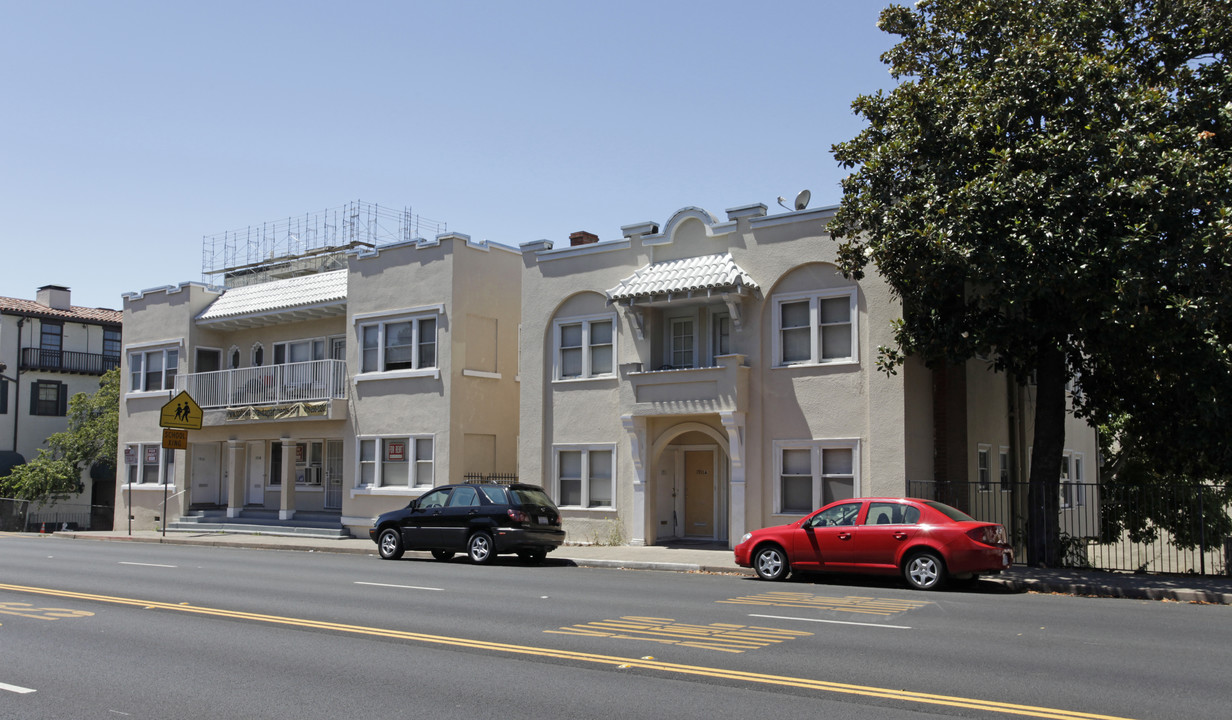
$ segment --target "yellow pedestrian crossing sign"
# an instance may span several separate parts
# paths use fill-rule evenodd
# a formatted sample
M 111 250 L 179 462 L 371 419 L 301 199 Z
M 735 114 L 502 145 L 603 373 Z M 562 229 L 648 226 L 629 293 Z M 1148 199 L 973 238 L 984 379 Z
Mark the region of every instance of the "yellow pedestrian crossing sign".
M 200 430 L 202 426 L 202 410 L 186 391 L 182 391 L 161 408 L 160 419 L 160 426 L 164 428 L 173 428 L 189 430 Z

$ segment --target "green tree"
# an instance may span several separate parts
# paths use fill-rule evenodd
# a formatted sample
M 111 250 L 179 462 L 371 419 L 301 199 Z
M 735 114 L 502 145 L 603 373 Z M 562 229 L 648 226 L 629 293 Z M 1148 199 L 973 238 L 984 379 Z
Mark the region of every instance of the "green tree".
M 40 448 L 36 458 L 14 469 L 7 477 L 0 479 L 0 496 L 44 502 L 63 499 L 80 491 L 82 470 L 95 467 L 107 468 L 114 474 L 118 434 L 119 370 L 110 370 L 101 377 L 99 390 L 93 394 L 79 393 L 70 398 L 68 410 L 68 428 L 47 438 L 47 448 Z
M 1028 507 L 1028 561 L 1052 566 L 1058 562 L 1058 470 L 1063 452 L 1067 381 L 1077 381 L 1076 410 L 1094 419 L 1126 416 L 1143 448 L 1197 472 L 1232 466 L 1227 414 L 1232 394 L 1232 322 L 1228 308 L 1232 290 L 1232 72 L 1227 54 L 1232 37 L 1232 4 L 1225 0 L 922 0 L 912 8 L 889 6 L 881 15 L 880 28 L 902 39 L 882 58 L 899 84 L 891 91 L 859 97 L 852 106 L 869 124 L 855 139 L 834 146 L 836 160 L 855 171 L 843 181 L 844 197 L 829 230 L 843 241 L 839 253 L 843 272 L 859 278 L 869 262 L 875 264 L 904 306 L 895 330 L 896 347 L 883 347 L 878 366 L 890 373 L 911 354 L 933 367 L 987 353 L 1013 377 L 1038 379 Z

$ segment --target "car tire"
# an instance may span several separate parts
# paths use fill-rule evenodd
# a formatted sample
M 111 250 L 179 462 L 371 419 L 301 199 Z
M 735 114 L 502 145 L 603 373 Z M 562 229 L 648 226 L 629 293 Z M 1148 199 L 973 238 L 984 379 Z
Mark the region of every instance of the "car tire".
M 453 551 L 435 549 L 437 550 L 430 550 L 432 557 L 439 561 L 448 561 L 453 557 L 454 553 Z
M 759 578 L 770 581 L 777 581 L 785 579 L 790 572 L 790 564 L 783 549 L 776 545 L 770 544 L 758 548 L 754 553 L 753 566 Z
M 467 553 L 471 562 L 475 564 L 486 564 L 492 561 L 495 555 L 492 538 L 488 533 L 480 531 L 473 534 L 467 541 Z
M 525 562 L 533 564 L 537 564 L 542 563 L 546 556 L 546 551 L 540 548 L 541 549 L 528 550 L 520 551 L 518 554 L 519 558 Z
M 382 531 L 378 537 L 378 549 L 381 558 L 388 560 L 395 560 L 400 559 L 403 555 L 404 549 L 400 533 L 394 528 L 387 528 Z
M 946 582 L 946 570 L 943 560 L 934 551 L 920 551 L 909 555 L 903 566 L 903 575 L 905 580 L 913 589 L 922 590 L 939 590 Z

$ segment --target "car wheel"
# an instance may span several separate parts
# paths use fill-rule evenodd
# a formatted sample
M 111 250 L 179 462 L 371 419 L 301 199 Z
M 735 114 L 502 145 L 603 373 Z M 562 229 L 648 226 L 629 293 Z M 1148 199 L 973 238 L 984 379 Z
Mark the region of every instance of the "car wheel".
M 546 556 L 546 551 L 542 549 L 530 550 L 522 551 L 518 553 L 520 559 L 526 562 L 536 564 L 543 562 Z
M 758 576 L 764 580 L 775 581 L 785 579 L 790 571 L 790 565 L 783 550 L 776 545 L 766 545 L 757 550 L 754 557 L 753 566 Z
M 467 545 L 467 553 L 470 561 L 476 564 L 485 564 L 491 561 L 494 556 L 494 550 L 491 536 L 485 532 L 477 532 L 469 538 Z
M 922 551 L 910 555 L 903 568 L 903 575 L 907 582 L 912 588 L 920 590 L 931 590 L 938 589 L 945 583 L 946 575 L 944 563 L 938 555 L 931 551 Z
M 452 558 L 454 554 L 454 551 L 442 550 L 431 550 L 431 554 L 437 561 L 446 561 Z
M 404 551 L 402 540 L 398 531 L 393 528 L 388 528 L 382 531 L 378 539 L 378 547 L 380 556 L 384 559 L 391 560 L 402 558 Z

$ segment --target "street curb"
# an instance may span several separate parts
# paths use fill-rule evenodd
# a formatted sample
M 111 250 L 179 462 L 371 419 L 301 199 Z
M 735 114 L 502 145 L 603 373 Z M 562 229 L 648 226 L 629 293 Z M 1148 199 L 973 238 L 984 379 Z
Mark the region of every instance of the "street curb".
M 1173 588 L 1128 584 L 1120 585 L 1008 575 L 986 576 L 983 581 L 1002 585 L 1012 592 L 1023 593 L 1031 592 L 1049 594 L 1171 602 L 1232 605 L 1232 593 L 1191 588 Z M 351 545 L 318 545 L 311 547 L 293 543 L 282 544 L 259 541 L 236 541 L 236 534 L 219 534 L 219 539 L 211 539 L 212 532 L 183 537 L 100 536 L 71 532 L 59 532 L 40 536 L 115 542 L 134 542 L 266 550 L 278 550 L 376 556 L 376 549 Z M 577 567 L 753 576 L 753 572 L 746 568 L 685 563 L 570 557 L 562 554 L 551 556 L 551 560 L 570 564 Z

